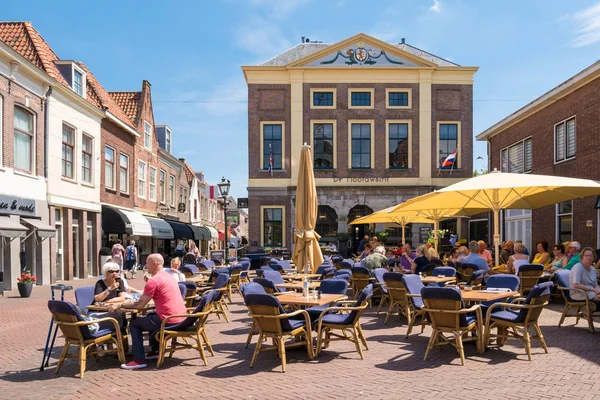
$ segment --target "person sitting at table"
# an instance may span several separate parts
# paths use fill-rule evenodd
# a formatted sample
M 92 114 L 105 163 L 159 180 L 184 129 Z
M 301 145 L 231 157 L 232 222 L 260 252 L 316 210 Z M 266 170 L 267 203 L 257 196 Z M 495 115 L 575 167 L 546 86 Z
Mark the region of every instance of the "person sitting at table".
M 413 263 L 413 260 L 417 257 L 416 254 L 411 251 L 411 247 L 410 244 L 406 243 L 402 246 L 402 254 L 400 258 L 400 262 L 402 269 L 406 271 L 410 271 Z
M 156 253 L 148 256 L 146 262 L 147 270 L 151 276 L 146 283 L 143 294 L 138 301 L 127 300 L 120 304 L 110 304 L 108 310 L 113 312 L 121 308 L 143 309 L 153 299 L 157 311 L 137 318 L 130 323 L 130 331 L 132 342 L 133 361 L 120 366 L 124 369 L 139 369 L 147 367 L 146 359 L 158 359 L 158 350 L 159 344 L 155 337 L 152 333 L 160 329 L 162 322 L 167 316 L 179 314 L 186 314 L 186 307 L 177 283 L 163 268 L 164 260 L 161 255 Z M 149 341 L 152 350 L 146 355 L 144 351 L 143 332 L 150 332 Z M 172 325 L 183 321 L 186 317 L 179 317 L 168 320 Z
M 486 244 L 483 240 L 479 240 L 478 243 L 478 251 L 477 253 L 481 258 L 485 260 L 488 265 L 493 265 L 493 259 L 490 252 L 487 248 Z
M 368 243 L 367 242 L 364 246 L 364 249 L 360 255 L 360 259 L 364 259 L 365 258 L 371 254 L 371 245 Z
M 457 261 L 458 256 L 458 252 L 456 248 L 452 247 L 450 251 L 448 258 L 447 256 L 447 261 L 450 261 L 455 264 L 458 260 Z
M 568 260 L 563 260 L 563 269 L 567 270 L 571 270 L 575 265 L 581 261 L 579 253 L 581 246 L 579 242 L 575 241 L 571 241 L 568 246 L 567 251 L 568 249 Z
M 588 299 L 596 305 L 596 310 L 600 309 L 600 288 L 597 279 L 597 273 L 594 267 L 594 263 L 595 251 L 590 247 L 585 247 L 580 253 L 579 257 L 581 261 L 574 265 L 570 273 L 570 285 L 572 288 L 586 290 Z M 585 295 L 579 291 L 571 290 L 570 294 L 573 300 L 585 300 Z
M 511 241 L 505 241 L 502 245 L 501 247 L 502 249 L 499 257 L 502 264 L 507 264 L 510 257 L 513 251 L 514 245 L 515 244 Z
M 177 282 L 185 282 L 186 278 L 184 274 L 179 270 L 181 263 L 180 258 L 176 257 L 174 257 L 170 262 L 170 267 L 169 269 L 165 269 L 166 272 L 172 276 L 176 281 Z
M 562 243 L 558 243 L 553 246 L 553 251 L 554 257 L 549 265 L 546 270 L 553 271 L 563 268 L 563 262 L 567 257 L 565 253 L 565 247 Z
M 457 256 L 456 257 L 456 261 L 462 263 L 464 258 L 469 254 L 468 248 L 464 246 L 460 246 L 456 251 Z
M 119 264 L 112 262 L 106 262 L 102 268 L 102 273 L 103 277 L 96 282 L 94 290 L 94 303 L 105 302 L 122 302 L 125 298 L 126 290 L 125 292 L 123 281 L 119 278 L 120 270 Z
M 537 251 L 532 260 L 532 264 L 542 264 L 546 268 L 550 266 L 551 260 L 550 254 L 548 252 L 548 242 L 544 240 L 541 240 L 536 243 L 536 249 Z
M 507 273 L 518 275 L 520 265 L 521 266 L 529 263 L 529 256 L 525 255 L 526 248 L 523 243 L 518 242 L 514 244 L 514 248 L 515 254 L 510 256 L 506 265 L 506 269 Z
M 414 259 L 411 264 L 411 272 L 415 274 L 417 270 L 429 264 L 429 260 L 427 258 L 425 254 L 427 251 L 426 247 L 424 245 L 420 245 L 422 246 L 418 246 L 415 250 L 415 254 L 416 256 Z
M 330 243 L 329 241 L 326 249 L 329 251 L 336 251 L 337 249 L 334 243 L 330 241 Z
M 483 276 L 488 276 L 492 273 L 490 268 L 488 264 L 478 253 L 479 249 L 479 243 L 473 240 L 469 244 L 468 252 L 469 254 L 464 257 L 461 262 L 464 264 L 467 263 L 476 265 L 479 269 L 485 271 L 485 275 Z
M 425 243 L 426 251 L 427 249 L 426 254 L 425 254 L 429 261 L 433 258 L 438 258 L 439 260 L 439 254 L 435 248 L 434 245 L 434 239 L 430 239 Z
M 365 265 L 372 273 L 374 269 L 380 268 L 384 268 L 389 270 L 388 261 L 387 257 L 385 255 L 385 249 L 383 246 L 379 246 L 373 250 L 373 254 L 370 255 L 365 258 Z

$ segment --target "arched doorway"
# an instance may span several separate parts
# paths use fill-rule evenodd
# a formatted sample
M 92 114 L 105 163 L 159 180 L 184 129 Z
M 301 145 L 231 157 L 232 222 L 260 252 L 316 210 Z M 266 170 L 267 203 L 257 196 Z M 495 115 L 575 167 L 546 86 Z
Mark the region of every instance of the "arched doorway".
M 328 206 L 323 206 L 319 205 L 318 209 L 316 225 L 315 231 L 323 238 L 330 238 L 337 237 L 338 221 L 338 217 L 336 211 L 332 208 Z
M 362 224 L 358 225 L 349 225 L 350 232 L 350 236 L 352 240 L 352 253 L 357 254 L 357 251 L 360 240 L 364 237 L 365 234 L 369 234 L 368 228 L 368 224 Z M 357 218 L 365 216 L 373 213 L 373 210 L 369 207 L 365 205 L 357 205 L 350 210 L 348 214 L 348 223 L 350 223 Z

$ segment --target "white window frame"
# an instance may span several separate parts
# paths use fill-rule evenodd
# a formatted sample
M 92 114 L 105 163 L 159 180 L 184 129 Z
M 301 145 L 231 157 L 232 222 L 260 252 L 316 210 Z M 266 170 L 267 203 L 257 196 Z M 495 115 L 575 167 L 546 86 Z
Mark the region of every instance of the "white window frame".
M 337 89 L 335 88 L 310 88 L 310 101 L 309 101 L 311 110 L 312 109 L 336 109 L 337 97 Z M 314 105 L 313 98 L 314 98 L 314 94 L 315 92 L 319 93 L 320 92 L 327 93 L 325 92 L 330 92 L 332 93 L 333 101 L 332 106 L 326 106 Z
M 435 169 L 439 168 L 441 163 L 440 159 L 440 125 L 445 124 L 452 125 L 457 125 L 457 152 L 455 161 L 454 165 L 454 169 L 459 169 L 462 167 L 461 158 L 462 160 L 461 145 L 461 140 L 462 132 L 461 121 L 451 120 L 453 121 L 437 121 L 436 128 L 436 147 L 435 160 L 436 162 Z
M 408 170 L 412 169 L 412 120 L 385 120 L 386 128 L 386 135 L 385 139 L 386 147 L 386 155 L 385 160 L 386 164 L 386 169 L 395 171 L 399 171 Z M 407 124 L 408 131 L 407 144 L 407 168 L 391 168 L 389 164 L 390 164 L 390 150 L 389 146 L 390 126 L 392 124 Z
M 175 181 L 175 176 L 171 174 L 169 174 L 169 203 L 173 208 L 175 205 L 176 192 Z
M 87 185 L 94 185 L 94 138 L 90 135 L 82 131 L 81 148 L 81 182 Z M 89 170 L 90 177 L 90 181 L 86 182 L 84 179 L 85 174 L 84 173 L 84 165 L 83 158 L 84 154 L 89 154 L 90 160 L 90 166 Z M 84 152 L 84 148 L 83 144 L 85 139 L 89 139 L 91 146 L 91 150 L 88 152 Z
M 145 148 L 151 151 L 152 149 L 152 125 L 148 123 L 148 122 L 144 120 L 143 123 L 144 130 L 143 139 L 144 143 L 144 148 Z M 148 140 L 148 143 L 145 141 Z
M 156 202 L 156 184 L 158 169 L 150 165 L 149 172 L 149 182 L 148 191 L 149 189 L 148 197 L 150 201 Z M 152 179 L 152 171 L 154 171 L 154 179 Z
M 561 217 L 570 216 L 571 218 L 571 236 L 569 241 L 573 241 L 573 232 L 575 224 L 574 223 L 574 212 L 573 208 L 574 206 L 573 200 L 569 200 L 560 203 L 556 203 L 555 208 L 555 225 L 556 239 L 556 243 L 562 243 L 560 236 L 560 221 L 559 223 Z M 561 203 L 565 203 L 566 202 L 571 202 L 571 213 L 559 213 L 559 208 Z
M 165 204 L 166 204 L 167 188 L 167 175 L 165 170 L 161 169 L 159 172 L 159 202 Z M 164 179 L 160 180 L 162 176 Z M 162 187 L 161 185 L 162 182 Z
M 375 97 L 374 88 L 349 88 L 348 91 L 348 109 L 374 109 Z M 352 94 L 357 92 L 361 92 L 370 93 L 370 105 L 368 106 L 353 106 L 352 103 Z
M 348 169 L 352 171 L 352 126 L 355 124 L 370 124 L 370 168 L 360 168 L 354 169 L 358 171 L 362 170 L 366 171 L 375 169 L 375 120 L 348 120 Z
M 73 91 L 79 95 L 76 91 L 74 86 L 75 80 L 75 72 L 78 72 L 82 77 L 82 93 L 80 94 L 81 98 L 82 96 L 85 100 L 87 92 L 86 88 L 87 82 L 87 75 L 85 71 L 76 64 L 72 62 L 72 77 L 71 79 L 72 85 L 71 87 Z
M 315 124 L 331 124 L 333 131 L 333 164 L 332 168 L 325 168 L 321 169 L 316 167 L 317 170 L 331 171 L 337 169 L 337 120 L 310 120 L 310 143 L 312 147 L 313 151 L 313 163 L 314 161 L 314 143 L 315 129 L 314 131 Z
M 565 119 L 554 125 L 554 130 L 553 134 L 554 140 L 554 163 L 556 164 L 568 161 L 576 157 L 577 149 L 576 143 L 577 133 L 577 123 L 576 116 L 574 115 Z M 574 131 L 575 141 L 575 149 L 573 155 L 569 156 L 567 153 L 568 144 L 567 146 L 568 138 L 567 136 L 568 132 L 567 130 L 568 122 L 573 120 L 575 127 Z M 564 142 L 564 159 L 558 160 L 557 157 L 557 128 L 562 125 L 563 126 Z
M 37 165 L 37 158 L 36 154 L 37 150 L 36 142 L 37 132 L 37 121 L 36 114 L 24 105 L 20 104 L 14 104 L 13 111 L 13 132 L 12 136 L 13 144 L 13 157 L 15 156 L 15 145 L 14 147 L 15 139 L 15 133 L 16 129 L 14 126 L 14 109 L 19 108 L 30 115 L 32 119 L 32 128 L 31 143 L 30 147 L 31 151 L 31 161 L 29 170 L 25 170 L 15 167 L 13 159 L 13 166 L 15 170 L 25 174 L 36 175 Z
M 126 153 L 119 152 L 119 190 L 120 192 L 125 194 L 129 194 L 130 190 L 129 179 L 129 155 L 125 154 Z M 120 173 L 123 168 L 126 172 L 126 178 L 125 180 L 126 190 L 121 190 L 121 182 L 122 182 Z M 126 160 L 126 165 L 123 167 L 121 164 L 121 156 L 124 156 Z
M 172 140 L 171 130 L 167 127 L 165 127 L 165 150 L 169 153 L 171 153 L 172 145 L 171 138 Z
M 282 162 L 281 169 L 277 169 L 274 165 L 273 171 L 281 172 L 285 171 L 286 162 L 285 155 L 285 143 L 286 145 L 285 136 L 285 121 L 260 121 L 260 158 L 259 171 L 268 171 L 268 168 L 263 170 L 264 160 L 264 125 L 281 125 L 282 133 Z
M 146 185 L 147 179 L 146 175 L 148 170 L 147 165 L 144 161 L 138 160 L 138 171 L 137 175 L 138 181 L 138 186 L 137 195 L 139 198 L 146 199 Z M 143 165 L 143 173 L 140 174 L 140 167 L 142 167 Z M 142 192 L 139 191 L 142 190 Z
M 117 155 L 116 149 L 108 145 L 105 145 L 104 158 L 104 167 L 105 175 L 104 186 L 109 189 L 114 190 L 116 190 L 116 167 L 115 169 L 116 163 L 116 153 Z M 112 181 L 113 185 L 108 187 L 107 183 L 106 178 L 106 163 L 109 163 L 106 159 L 106 150 L 108 149 L 112 150 L 113 154 L 112 171 Z
M 386 109 L 412 109 L 412 89 L 410 88 L 386 88 L 385 94 L 386 100 Z M 389 95 L 392 93 L 407 93 L 407 106 L 391 106 L 389 100 Z
M 264 206 L 260 206 L 260 242 L 261 246 L 264 246 L 264 209 L 282 209 L 282 246 L 286 247 L 285 246 L 286 242 L 286 205 L 266 205 Z
M 499 167 L 501 172 L 509 172 L 508 165 L 506 171 L 503 167 L 502 160 L 503 162 L 503 152 L 507 151 L 507 160 L 510 164 L 509 154 L 509 150 L 514 147 L 522 144 L 523 157 L 523 171 L 515 173 L 531 173 L 533 166 L 533 151 L 532 149 L 531 169 L 527 170 L 525 168 L 526 164 L 525 155 L 525 142 L 530 141 L 532 146 L 532 136 L 529 136 L 506 147 L 500 150 L 500 163 Z

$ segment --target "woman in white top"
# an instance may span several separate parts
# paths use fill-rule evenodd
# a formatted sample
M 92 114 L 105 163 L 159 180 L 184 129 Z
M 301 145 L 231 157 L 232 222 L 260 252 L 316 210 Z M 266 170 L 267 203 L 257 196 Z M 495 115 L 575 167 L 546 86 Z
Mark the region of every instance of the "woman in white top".
M 570 286 L 573 288 L 586 290 L 588 299 L 596 304 L 598 310 L 600 307 L 600 289 L 598 285 L 596 271 L 593 265 L 595 254 L 594 250 L 590 247 L 586 247 L 581 251 L 580 256 L 581 262 L 577 263 L 570 271 Z M 571 297 L 575 300 L 585 300 L 584 295 L 581 291 L 572 290 L 570 293 Z
M 521 265 L 529 264 L 529 256 L 525 255 L 526 250 L 526 246 L 522 243 L 518 242 L 514 244 L 514 248 L 515 254 L 510 256 L 508 260 L 507 267 L 507 272 L 512 274 L 518 275 L 519 269 Z
M 170 265 L 170 269 L 166 269 L 165 271 L 175 278 L 176 282 L 185 282 L 186 278 L 184 274 L 179 270 L 181 263 L 180 259 L 179 257 L 175 257 L 171 260 Z

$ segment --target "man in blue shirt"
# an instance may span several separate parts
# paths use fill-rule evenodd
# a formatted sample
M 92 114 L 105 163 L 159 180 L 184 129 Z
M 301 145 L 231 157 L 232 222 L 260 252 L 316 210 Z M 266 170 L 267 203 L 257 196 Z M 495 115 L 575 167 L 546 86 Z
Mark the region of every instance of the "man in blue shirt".
M 485 275 L 486 277 L 493 273 L 490 268 L 486 261 L 481 257 L 478 254 L 479 245 L 477 241 L 471 241 L 469 244 L 469 250 L 470 254 L 463 258 L 462 264 L 468 263 L 476 265 L 479 269 L 485 271 Z
M 450 238 L 449 240 L 452 247 L 453 248 L 454 248 L 457 241 L 457 236 L 454 234 L 450 234 Z
M 370 236 L 366 235 L 364 237 L 359 243 L 357 251 L 359 254 L 364 251 L 365 244 L 368 243 L 369 243 L 369 237 Z

